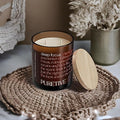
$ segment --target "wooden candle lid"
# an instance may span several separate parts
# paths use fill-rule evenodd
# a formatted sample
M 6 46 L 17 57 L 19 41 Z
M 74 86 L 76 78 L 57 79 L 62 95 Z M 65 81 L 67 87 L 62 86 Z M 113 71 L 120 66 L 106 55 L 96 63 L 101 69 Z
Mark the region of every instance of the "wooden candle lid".
M 88 52 L 83 49 L 78 49 L 80 50 L 76 50 L 73 55 L 73 69 L 76 76 L 80 83 L 84 88 L 88 90 L 92 90 L 96 88 L 98 83 L 98 75 L 96 67 L 94 62 L 90 55 L 89 56 Z

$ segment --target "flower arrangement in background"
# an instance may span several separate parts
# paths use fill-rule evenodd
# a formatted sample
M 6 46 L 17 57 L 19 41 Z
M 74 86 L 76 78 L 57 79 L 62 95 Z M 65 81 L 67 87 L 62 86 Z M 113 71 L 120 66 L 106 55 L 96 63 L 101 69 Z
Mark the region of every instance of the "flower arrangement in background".
M 71 28 L 69 29 L 77 34 L 77 36 L 81 37 L 84 37 L 88 30 L 92 27 L 96 27 L 97 29 L 106 30 L 110 30 L 115 29 L 117 24 L 120 19 L 120 0 L 71 0 L 69 4 L 70 4 L 70 9 L 74 10 L 74 12 L 70 15 L 71 23 L 70 21 Z

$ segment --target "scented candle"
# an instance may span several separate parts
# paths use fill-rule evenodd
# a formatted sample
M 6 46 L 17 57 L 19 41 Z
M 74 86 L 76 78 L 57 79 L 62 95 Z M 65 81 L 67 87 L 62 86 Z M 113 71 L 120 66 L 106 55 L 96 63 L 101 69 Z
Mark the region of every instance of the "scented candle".
M 43 89 L 50 90 L 58 90 L 66 88 L 71 85 L 73 71 L 72 66 L 73 45 L 73 37 L 69 34 L 64 32 L 54 31 L 49 31 L 45 32 L 42 32 L 37 34 L 33 36 L 32 40 L 33 58 L 33 80 L 35 85 Z

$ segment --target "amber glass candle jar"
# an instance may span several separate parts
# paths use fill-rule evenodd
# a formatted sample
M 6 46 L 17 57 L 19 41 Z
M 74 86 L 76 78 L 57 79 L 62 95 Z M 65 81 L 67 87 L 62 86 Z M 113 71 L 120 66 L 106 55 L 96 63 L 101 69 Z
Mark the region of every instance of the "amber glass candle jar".
M 32 37 L 32 42 L 33 60 L 33 67 L 32 65 L 33 73 L 33 78 L 34 84 L 40 88 L 47 90 L 60 90 L 69 87 L 72 81 L 72 77 L 73 73 L 72 64 L 73 46 L 73 37 L 69 34 L 64 32 L 56 31 L 45 31 L 47 32 L 42 32 L 37 34 Z

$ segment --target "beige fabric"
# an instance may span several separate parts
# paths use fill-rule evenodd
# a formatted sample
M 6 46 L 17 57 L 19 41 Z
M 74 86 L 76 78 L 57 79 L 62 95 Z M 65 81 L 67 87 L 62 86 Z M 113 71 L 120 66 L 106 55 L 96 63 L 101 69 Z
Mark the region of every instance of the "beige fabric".
M 0 1 L 0 26 L 6 25 L 5 24 L 10 17 L 11 10 L 12 0 L 3 0 L 5 1 L 1 0 Z
M 5 24 L 9 18 L 10 16 L 11 8 L 9 8 L 4 11 L 5 12 L 0 13 L 0 26 L 6 25 Z
M 12 2 L 12 0 L 0 0 L 0 7 L 10 2 Z
M 31 71 L 31 67 L 27 67 L 18 70 L 2 78 L 0 82 L 0 93 L 1 91 L 0 97 L 1 101 L 6 105 L 8 109 L 17 114 L 22 114 L 30 116 L 34 115 L 33 117 L 38 119 L 36 120 L 52 120 L 53 117 L 54 119 L 55 120 L 85 120 L 88 118 L 92 119 L 94 116 L 94 109 L 98 109 L 101 114 L 105 114 L 107 110 L 108 110 L 115 106 L 115 101 L 119 96 L 120 98 L 120 86 L 119 81 L 108 72 L 99 67 L 97 67 L 98 72 L 99 76 L 99 83 L 96 89 L 91 91 L 87 91 L 81 87 L 81 86 L 78 81 L 74 76 L 74 79 L 72 85 L 70 88 L 59 91 L 52 91 L 54 92 L 42 90 L 37 88 L 32 84 Z
M 25 0 L 12 0 L 11 16 L 10 17 L 9 22 L 8 20 L 4 26 L 0 27 L 0 54 L 4 53 L 5 51 L 12 50 L 15 46 L 18 43 L 16 42 L 23 41 L 25 38 Z M 10 13 L 7 10 L 9 10 L 8 8 L 2 15 L 1 13 L 1 19 L 5 19 L 4 17 L 5 13 L 6 15 Z

